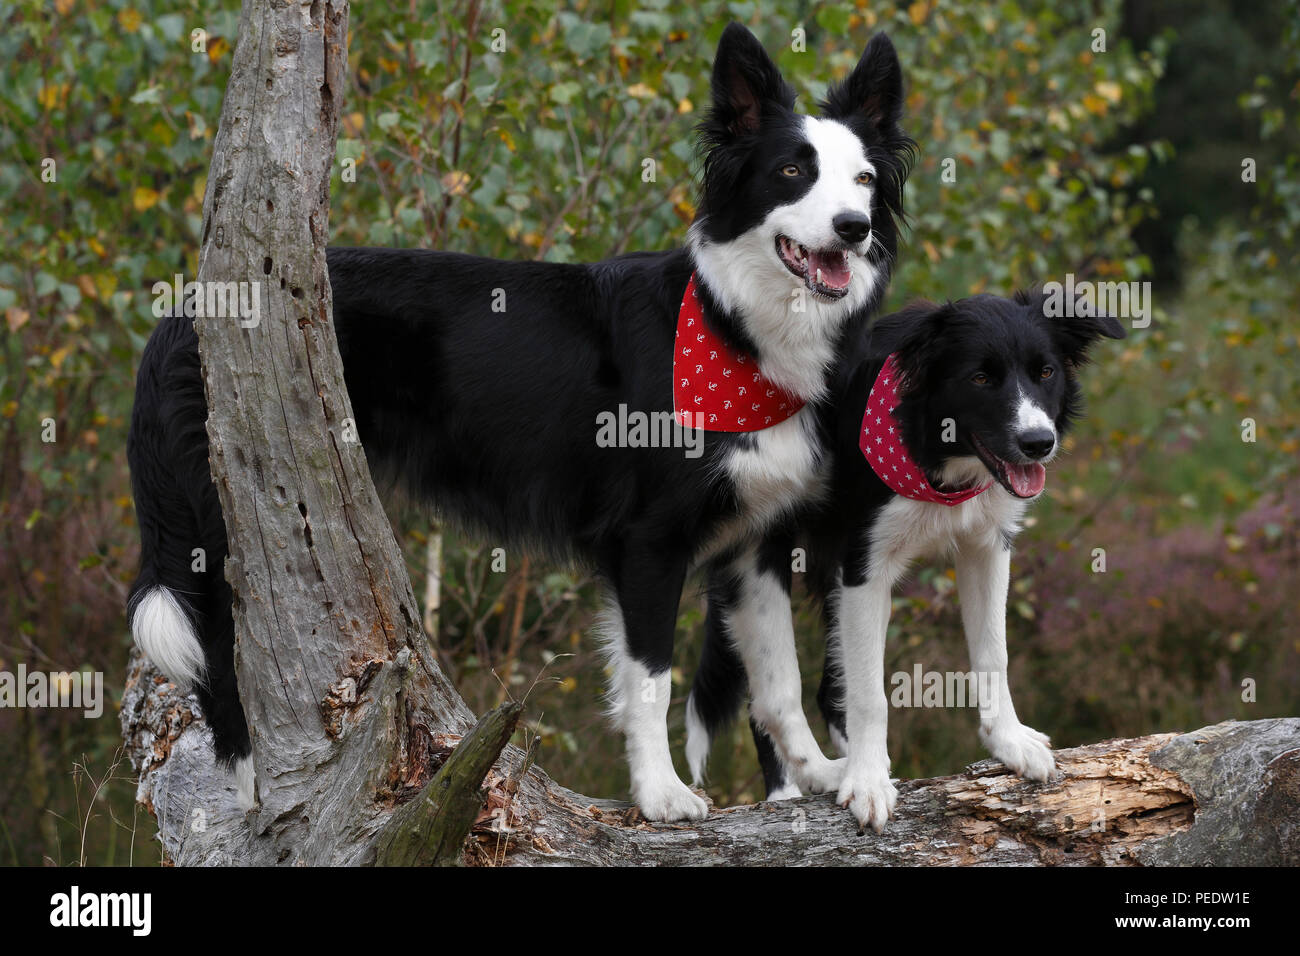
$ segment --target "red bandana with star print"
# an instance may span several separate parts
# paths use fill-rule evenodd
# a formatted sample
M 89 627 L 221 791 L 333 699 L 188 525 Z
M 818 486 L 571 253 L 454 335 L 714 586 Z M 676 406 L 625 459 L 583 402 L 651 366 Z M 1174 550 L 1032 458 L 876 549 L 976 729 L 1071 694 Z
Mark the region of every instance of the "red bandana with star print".
M 804 401 L 770 382 L 762 375 L 753 357 L 730 346 L 711 330 L 705 321 L 692 273 L 679 312 L 674 349 L 673 374 L 674 417 L 682 425 L 711 431 L 744 432 L 763 430 L 789 418 L 803 407 Z
M 695 288 L 695 273 L 691 273 L 677 316 L 677 333 L 672 352 L 672 415 L 686 428 L 701 428 L 708 432 L 759 432 L 788 418 L 803 407 L 803 400 L 765 379 L 754 357 L 732 347 L 709 328 Z
M 954 506 L 978 495 L 989 488 L 993 482 L 953 492 L 942 492 L 930 485 L 919 465 L 910 459 L 903 442 L 901 425 L 894 414 L 899 404 L 898 390 L 899 376 L 895 355 L 891 354 L 886 360 L 871 390 L 863 420 L 859 448 L 877 476 L 894 492 L 909 499 Z

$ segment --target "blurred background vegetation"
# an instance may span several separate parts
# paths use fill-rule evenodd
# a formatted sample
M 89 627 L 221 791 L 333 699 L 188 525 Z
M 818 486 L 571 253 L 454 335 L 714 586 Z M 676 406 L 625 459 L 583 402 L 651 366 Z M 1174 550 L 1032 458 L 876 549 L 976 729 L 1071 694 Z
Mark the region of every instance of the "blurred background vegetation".
M 871 32 L 887 29 L 898 47 L 908 83 L 907 124 L 922 148 L 906 197 L 911 217 L 890 302 L 1001 291 L 1055 278 L 1144 279 L 1155 283 L 1155 321 L 1122 343 L 1103 343 L 1086 378 L 1090 412 L 1057 465 L 1016 554 L 1011 612 L 1012 679 L 1021 716 L 1063 745 L 1300 711 L 1300 549 L 1296 529 L 1300 405 L 1296 369 L 1300 5 L 1294 0 L 933 2 L 573 2 L 411 0 L 352 8 L 348 99 L 332 193 L 334 242 L 436 247 L 503 257 L 578 261 L 681 243 L 693 213 L 691 130 L 706 102 L 713 43 L 730 18 L 748 23 L 776 56 L 806 106 L 854 63 Z M 0 669 L 101 670 L 116 701 L 129 645 L 121 608 L 138 549 L 124 453 L 135 365 L 153 324 L 151 283 L 195 273 L 205 176 L 234 44 L 238 5 L 179 0 L 23 0 L 0 6 L 0 199 L 5 234 L 0 269 L 5 342 L 0 374 Z M 443 663 L 474 708 L 528 693 L 530 729 L 543 735 L 542 765 L 563 783 L 589 795 L 626 795 L 621 742 L 604 727 L 599 700 L 607 679 L 586 628 L 594 611 L 594 588 L 581 571 L 508 557 L 506 572 L 492 570 L 492 542 L 469 540 L 417 513 L 391 511 L 419 592 L 441 548 L 437 647 Z M 158 863 L 150 817 L 135 805 L 112 702 L 97 722 L 57 709 L 0 711 L 0 859 L 9 864 Z M 895 603 L 887 670 L 966 670 L 951 568 L 921 567 Z M 980 755 L 972 713 L 894 710 L 890 734 L 896 774 L 950 774 Z M 710 796 L 722 804 L 762 798 L 751 742 L 743 722 L 714 748 Z M 699 641 L 704 606 L 694 581 L 682 603 L 675 691 L 684 699 Z M 798 615 L 809 691 L 820 675 L 821 641 L 815 613 L 802 601 Z M 1107 573 L 1092 572 L 1094 548 L 1106 549 Z M 43 419 L 56 420 L 57 441 L 41 442 Z M 656 160 L 655 182 L 642 181 L 643 158 Z M 1241 440 L 1245 418 L 1256 422 L 1257 441 Z M 55 160 L 56 182 L 41 178 L 45 159 Z M 680 745 L 682 707 L 670 715 Z

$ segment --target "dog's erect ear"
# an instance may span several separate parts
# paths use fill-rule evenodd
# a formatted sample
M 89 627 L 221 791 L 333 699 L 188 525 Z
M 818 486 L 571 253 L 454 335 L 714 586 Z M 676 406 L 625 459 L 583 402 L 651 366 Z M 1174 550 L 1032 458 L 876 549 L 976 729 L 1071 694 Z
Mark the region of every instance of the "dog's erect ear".
M 942 346 L 948 323 L 957 310 L 951 301 L 942 304 L 922 300 L 907 304 L 890 318 L 900 322 L 899 336 L 892 348 L 900 374 L 900 395 L 904 396 L 925 389 L 927 385 L 927 375 L 933 365 L 933 360 Z
M 870 40 L 860 60 L 850 75 L 830 88 L 821 105 L 824 115 L 831 119 L 846 120 L 861 116 L 884 133 L 895 133 L 901 116 L 903 103 L 902 72 L 895 49 L 887 34 L 879 33 Z
M 739 22 L 732 22 L 725 29 L 719 41 L 712 75 L 713 122 L 734 136 L 757 132 L 766 107 L 779 106 L 789 110 L 793 109 L 795 97 L 793 89 L 786 84 L 779 70 L 755 36 Z
M 1089 348 L 1100 338 L 1124 339 L 1127 334 L 1121 323 L 1113 316 L 1099 312 L 1085 297 L 1079 296 L 1074 303 L 1067 305 L 1062 291 L 1057 283 L 1052 290 L 1036 289 L 1029 292 L 1018 292 L 1015 300 L 1027 306 L 1037 320 L 1046 325 L 1068 361 L 1075 366 L 1086 362 Z

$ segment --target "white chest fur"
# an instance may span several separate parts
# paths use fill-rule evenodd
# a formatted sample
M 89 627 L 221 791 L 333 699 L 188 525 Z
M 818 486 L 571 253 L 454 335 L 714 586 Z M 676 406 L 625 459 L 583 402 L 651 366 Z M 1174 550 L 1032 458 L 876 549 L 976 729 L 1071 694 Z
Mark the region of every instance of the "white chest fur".
M 825 492 L 827 474 L 812 410 L 806 407 L 790 418 L 772 427 L 751 433 L 752 441 L 734 447 L 720 464 L 733 485 L 740 512 L 735 519 L 726 522 L 704 550 L 700 557 L 713 555 L 747 535 L 762 531 L 778 518 L 811 501 Z
M 880 512 L 868 531 L 870 563 L 868 578 L 882 577 L 891 583 L 900 576 L 911 562 L 919 558 L 946 555 L 962 547 L 963 543 L 996 544 L 999 539 L 1018 530 L 1027 502 L 1011 495 L 996 483 L 985 492 L 956 506 L 917 501 L 899 496 L 894 497 Z

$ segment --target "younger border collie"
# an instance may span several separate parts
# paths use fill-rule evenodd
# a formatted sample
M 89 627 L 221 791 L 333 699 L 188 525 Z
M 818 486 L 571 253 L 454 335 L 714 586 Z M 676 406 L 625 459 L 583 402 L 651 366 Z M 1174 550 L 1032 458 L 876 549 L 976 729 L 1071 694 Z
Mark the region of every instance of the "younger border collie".
M 1005 613 L 1012 543 L 1028 503 L 1044 490 L 1047 465 L 1082 406 L 1076 372 L 1098 337 L 1124 338 L 1122 326 L 1111 317 L 1047 318 L 1041 294 L 1019 294 L 1013 299 L 983 295 L 941 305 L 921 302 L 882 319 L 848 349 L 822 418 L 833 454 L 832 489 L 827 501 L 803 521 L 813 578 L 809 588 L 823 600 L 829 649 L 818 700 L 836 745 L 848 760 L 837 801 L 879 832 L 895 807 L 896 791 L 889 775 L 884 655 L 892 589 L 914 559 L 953 554 L 972 669 L 991 691 L 980 704 L 980 738 L 990 752 L 1017 774 L 1043 782 L 1055 769 L 1048 738 L 1019 722 L 1008 687 Z M 717 572 L 711 586 L 707 644 L 688 704 L 688 759 L 695 781 L 700 781 L 712 737 L 740 706 L 748 683 L 751 720 L 770 800 L 797 796 L 801 785 L 777 728 L 803 715 L 798 696 L 772 697 L 764 662 L 753 658 L 754 632 L 774 631 L 793 641 L 788 605 L 792 532 L 774 531 L 759 550 L 768 560 Z
M 484 535 L 595 565 L 608 589 L 604 624 L 613 670 L 612 713 L 626 740 L 633 796 L 648 819 L 702 819 L 707 804 L 677 777 L 668 746 L 669 669 L 679 598 L 689 567 L 741 561 L 768 526 L 824 488 L 825 458 L 815 412 L 843 343 L 866 323 L 885 291 L 896 250 L 896 226 L 912 141 L 900 130 L 901 70 L 888 37 L 876 35 L 847 79 L 831 87 L 816 116 L 794 113 L 794 94 L 752 33 L 732 23 L 721 37 L 712 74 L 712 107 L 700 129 L 704 152 L 702 196 L 686 249 L 627 255 L 587 265 L 500 261 L 432 251 L 334 248 L 327 251 L 336 333 L 360 435 L 371 466 L 401 482 L 417 497 Z M 192 322 L 180 317 L 162 320 L 142 356 L 128 449 L 142 540 L 141 569 L 128 600 L 128 617 L 137 644 L 171 679 L 195 689 L 211 727 L 218 759 L 238 763 L 246 803 L 253 803 L 250 738 L 234 680 L 231 593 L 221 573 L 228 546 L 218 500 L 209 475 L 203 383 Z M 691 441 L 611 448 L 596 439 L 602 422 L 624 410 L 702 429 L 702 454 Z M 841 774 L 808 733 L 791 746 L 799 785 L 815 791 L 837 788 Z M 191 572 L 191 549 L 207 549 L 207 572 Z

